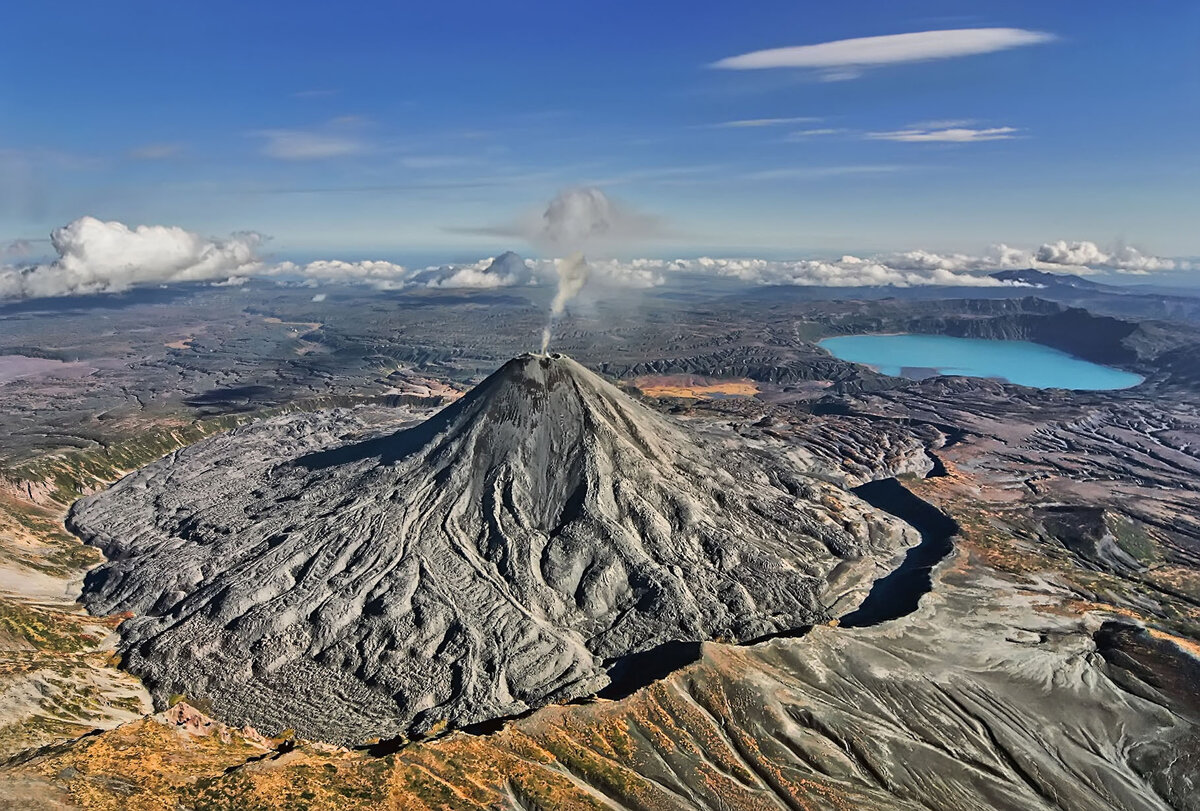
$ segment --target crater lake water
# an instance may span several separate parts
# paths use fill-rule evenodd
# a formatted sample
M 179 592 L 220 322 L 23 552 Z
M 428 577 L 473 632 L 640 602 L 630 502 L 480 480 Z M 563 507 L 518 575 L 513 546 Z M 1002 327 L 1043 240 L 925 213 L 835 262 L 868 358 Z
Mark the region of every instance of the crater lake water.
M 818 344 L 839 359 L 869 366 L 883 374 L 914 378 L 936 375 L 955 375 L 999 379 L 1029 387 L 1085 390 L 1108 390 L 1128 388 L 1141 383 L 1143 378 L 1136 374 L 1087 361 L 1050 347 L 1030 342 L 963 338 L 939 335 L 911 334 L 877 335 L 838 336 L 822 340 Z

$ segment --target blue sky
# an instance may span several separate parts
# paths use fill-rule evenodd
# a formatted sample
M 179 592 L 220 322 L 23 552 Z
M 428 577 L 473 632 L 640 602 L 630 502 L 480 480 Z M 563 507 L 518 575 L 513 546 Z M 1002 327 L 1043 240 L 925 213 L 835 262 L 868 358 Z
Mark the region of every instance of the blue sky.
M 994 241 L 1026 246 L 1059 239 L 1132 244 L 1166 256 L 1200 256 L 1200 57 L 1200 4 L 1193 2 L 681 2 L 580 4 L 559 2 L 329 3 L 9 3 L 0 66 L 0 241 L 44 237 L 51 229 L 84 215 L 131 223 L 175 224 L 210 235 L 250 229 L 272 236 L 270 247 L 284 257 L 474 257 L 519 243 L 460 230 L 509 223 L 572 184 L 595 184 L 633 208 L 664 218 L 667 234 L 655 244 L 629 248 L 644 255 L 731 253 L 783 256 L 878 250 L 977 250 Z M 915 32 L 1002 27 L 1052 35 L 1044 40 L 958 57 L 857 67 L 716 68 L 713 62 L 758 50 Z

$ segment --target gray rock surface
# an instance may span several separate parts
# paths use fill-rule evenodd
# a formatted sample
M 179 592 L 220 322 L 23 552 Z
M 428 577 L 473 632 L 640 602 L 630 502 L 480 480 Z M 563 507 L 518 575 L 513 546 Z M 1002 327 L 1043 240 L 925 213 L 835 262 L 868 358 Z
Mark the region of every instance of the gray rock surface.
M 356 426 L 346 415 L 315 414 L 267 421 L 182 450 L 75 504 L 69 523 L 109 559 L 89 575 L 83 599 L 94 613 L 132 612 L 121 628 L 123 664 L 146 679 L 159 703 L 178 692 L 206 703 L 221 719 L 273 732 L 288 726 L 307 737 L 345 743 L 424 732 L 444 722 L 459 726 L 593 693 L 607 683 L 605 668 L 612 660 L 674 640 L 749 639 L 828 619 L 830 605 L 860 586 L 882 559 L 917 540 L 911 530 L 840 489 L 721 435 L 688 430 L 646 408 L 567 357 L 525 355 L 506 364 L 463 398 L 419 426 L 348 443 L 337 437 Z

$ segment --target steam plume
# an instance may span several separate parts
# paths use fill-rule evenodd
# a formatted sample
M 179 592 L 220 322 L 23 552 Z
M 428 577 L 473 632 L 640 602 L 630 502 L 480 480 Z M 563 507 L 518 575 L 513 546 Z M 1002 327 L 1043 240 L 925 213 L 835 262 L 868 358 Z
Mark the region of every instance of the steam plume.
M 555 266 L 558 279 L 558 287 L 551 305 L 550 322 L 543 330 L 541 351 L 544 355 L 548 350 L 551 337 L 551 327 L 555 319 L 563 314 L 566 304 L 582 290 L 588 279 L 590 269 L 582 252 L 578 251 L 567 257 L 556 261 Z
M 551 306 L 550 320 L 543 332 L 542 354 L 548 350 L 554 320 L 563 314 L 567 303 L 581 292 L 588 280 L 589 268 L 583 251 L 590 246 L 612 243 L 648 235 L 655 230 L 656 223 L 652 219 L 626 210 L 612 201 L 600 189 L 584 187 L 564 190 L 550 201 L 533 236 L 534 241 L 551 250 L 570 252 L 567 257 L 556 261 L 555 268 L 558 279 L 558 288 Z

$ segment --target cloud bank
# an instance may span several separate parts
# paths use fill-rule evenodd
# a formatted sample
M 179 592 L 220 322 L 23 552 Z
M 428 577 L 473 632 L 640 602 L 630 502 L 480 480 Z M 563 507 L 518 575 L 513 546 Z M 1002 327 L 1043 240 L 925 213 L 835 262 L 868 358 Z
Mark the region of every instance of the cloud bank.
M 987 275 L 992 270 L 1029 268 L 1072 274 L 1139 274 L 1198 269 L 1192 263 L 1153 255 L 1123 244 L 1107 249 L 1093 242 L 1057 240 L 1028 250 L 997 243 L 979 254 L 945 253 L 917 250 L 858 257 L 781 261 L 747 258 L 596 260 L 526 260 L 511 252 L 468 264 L 411 268 L 385 260 L 349 261 L 330 259 L 304 263 L 264 261 L 257 253 L 264 238 L 255 232 L 236 233 L 225 239 L 207 238 L 178 227 L 153 225 L 132 227 L 85 216 L 51 233 L 51 244 L 58 257 L 52 262 L 22 267 L 0 265 L 0 300 L 118 292 L 138 286 L 188 282 L 237 285 L 255 277 L 314 287 L 330 284 L 360 285 L 381 290 L 432 289 L 489 289 L 558 284 L 563 297 L 557 314 L 585 282 L 611 288 L 649 288 L 665 284 L 673 274 L 688 273 L 736 279 L 746 283 L 836 287 L 949 285 L 971 287 L 1003 284 Z M 536 238 L 548 246 L 606 241 L 631 230 L 644 234 L 644 222 L 588 190 L 572 190 L 553 200 L 536 224 Z M 31 245 L 23 242 L 7 246 L 16 258 Z
M 323 282 L 367 285 L 376 289 L 387 290 L 402 289 L 410 285 L 414 272 L 402 265 L 380 260 L 350 261 L 334 260 L 319 260 L 303 264 L 284 262 L 266 269 L 265 275 L 304 280 L 314 286 Z
M 52 232 L 50 242 L 58 257 L 52 262 L 21 267 L 0 265 L 0 299 L 26 299 L 122 292 L 138 286 L 191 282 L 238 285 L 253 277 L 299 282 L 313 287 L 326 283 L 363 285 L 382 290 L 417 288 L 495 288 L 536 284 L 552 272 L 511 253 L 465 265 L 413 269 L 384 260 L 347 261 L 332 259 L 299 264 L 288 261 L 268 264 L 257 253 L 265 237 L 253 232 L 236 233 L 225 239 L 211 239 L 175 226 L 145 225 L 132 227 L 86 216 Z M 4 246 L 4 258 L 18 259 L 30 251 L 30 242 L 18 241 Z
M 990 278 L 989 273 L 999 270 L 1032 268 L 1048 272 L 1083 275 L 1109 273 L 1130 274 L 1193 269 L 1190 263 L 1148 255 L 1126 245 L 1107 252 L 1094 243 L 1058 241 L 1029 250 L 996 243 L 980 254 L 942 253 L 920 250 L 878 254 L 867 257 L 848 255 L 833 259 L 771 260 L 753 258 L 639 259 L 628 262 L 595 263 L 595 269 L 613 284 L 630 287 L 650 287 L 664 284 L 672 274 L 699 274 L 735 279 L 747 284 L 831 287 L 922 286 L 994 287 L 1027 285 Z
M 535 273 L 535 265 L 510 252 L 494 258 L 489 257 L 468 265 L 411 268 L 383 260 L 365 261 L 320 260 L 304 264 L 285 262 L 265 268 L 263 275 L 285 280 L 297 280 L 314 287 L 324 283 L 364 285 L 378 290 L 399 290 L 423 288 L 464 289 L 483 289 L 535 285 L 544 271 Z
M 829 79 L 845 79 L 857 77 L 864 68 L 962 57 L 989 53 L 1052 41 L 1056 37 L 1047 33 L 1014 28 L 975 28 L 927 31 L 892 35 L 847 39 L 808 45 L 760 50 L 722 59 L 712 64 L 714 68 L 740 70 L 779 68 L 804 68 L 821 70 Z
M 1145 273 L 1164 270 L 1191 269 L 1191 264 L 1145 254 L 1135 248 L 1122 245 L 1111 251 L 1105 251 L 1092 242 L 1084 241 L 1068 242 L 1060 240 L 1053 243 L 1043 244 L 1036 252 L 1034 258 L 1036 262 L 1049 265 L 1079 267 L 1092 267 L 1107 268 L 1126 273 Z
M 918 266 L 906 260 L 895 262 L 885 256 L 863 258 L 847 255 L 835 260 L 793 260 L 787 261 L 701 257 L 697 259 L 663 261 L 641 260 L 641 271 L 660 274 L 681 273 L 703 274 L 735 279 L 748 284 L 829 287 L 875 287 L 880 286 L 911 287 L 936 285 L 982 287 L 1006 286 L 1005 282 L 951 267 Z

